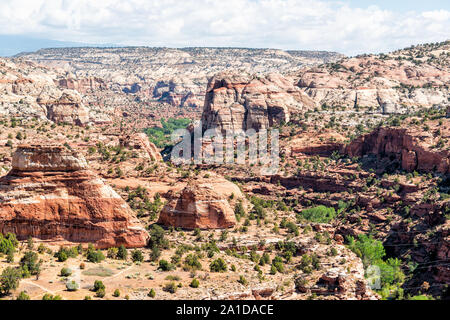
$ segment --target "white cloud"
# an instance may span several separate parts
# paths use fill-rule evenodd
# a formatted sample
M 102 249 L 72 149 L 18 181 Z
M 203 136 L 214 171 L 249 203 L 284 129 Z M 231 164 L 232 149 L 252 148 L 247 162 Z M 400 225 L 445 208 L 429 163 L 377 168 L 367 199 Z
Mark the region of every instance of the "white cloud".
M 287 49 L 306 49 L 333 50 L 350 54 L 387 51 L 417 43 L 441 41 L 448 39 L 450 28 L 450 11 L 442 10 L 422 12 L 407 11 L 403 13 L 387 11 L 374 6 L 364 9 L 352 8 L 341 2 L 326 2 L 318 0 L 168 0 L 133 0 L 129 1 L 117 0 L 13 0 L 0 2 L 0 32 L 6 34 L 32 34 L 58 40 L 131 45 L 166 46 L 217 46 L 272 47 Z

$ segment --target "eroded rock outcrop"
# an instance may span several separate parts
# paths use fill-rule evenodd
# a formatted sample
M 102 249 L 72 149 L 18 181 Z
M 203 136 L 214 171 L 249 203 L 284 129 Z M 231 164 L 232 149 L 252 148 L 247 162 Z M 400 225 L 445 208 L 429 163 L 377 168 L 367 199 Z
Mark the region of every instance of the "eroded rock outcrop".
M 58 99 L 54 100 L 46 100 L 42 98 L 42 97 L 38 99 L 38 103 L 43 104 L 47 106 L 47 118 L 57 123 L 67 123 L 79 125 L 86 125 L 89 121 L 89 111 L 82 102 L 81 96 L 75 91 L 68 90 L 64 90 L 62 94 Z
M 158 149 L 154 144 L 150 142 L 148 136 L 144 133 L 138 133 L 134 134 L 125 135 L 119 138 L 119 142 L 121 146 L 131 148 L 135 150 L 140 151 L 140 156 L 149 159 L 153 161 L 162 161 L 162 157 Z
M 93 243 L 100 248 L 124 245 L 128 247 L 142 247 L 146 245 L 148 234 L 134 215 L 132 211 L 120 196 L 89 169 L 83 157 L 74 152 L 59 146 L 24 146 L 19 147 L 13 157 L 13 168 L 8 174 L 0 179 L 0 232 L 4 233 L 11 232 L 15 233 L 20 240 L 32 237 L 50 241 L 62 241 L 86 243 Z
M 223 132 L 227 130 L 234 131 L 253 129 L 257 131 L 266 129 L 275 125 L 290 122 L 291 112 L 298 112 L 316 105 L 309 97 L 297 87 L 293 86 L 292 81 L 278 74 L 269 74 L 265 76 L 252 76 L 229 73 L 221 73 L 210 79 L 207 89 L 202 119 L 203 130 L 218 128 Z
M 448 150 L 443 149 L 439 150 L 426 143 L 421 141 L 416 137 L 414 132 L 405 128 L 378 128 L 371 133 L 358 138 L 345 148 L 345 153 L 351 157 L 355 156 L 360 157 L 367 155 L 375 155 L 379 158 L 388 158 L 394 161 L 398 161 L 402 168 L 407 171 L 412 171 L 416 170 L 428 172 L 437 171 L 444 174 L 450 172 L 450 155 Z
M 169 201 L 162 211 L 158 223 L 167 226 L 179 227 L 187 229 L 193 229 L 197 228 L 204 229 L 223 229 L 233 227 L 236 223 L 234 212 L 228 200 L 233 193 L 233 198 L 243 198 L 242 194 L 237 186 L 228 182 L 227 185 L 216 189 L 216 185 L 205 181 L 191 181 L 180 193 L 170 191 L 168 195 Z

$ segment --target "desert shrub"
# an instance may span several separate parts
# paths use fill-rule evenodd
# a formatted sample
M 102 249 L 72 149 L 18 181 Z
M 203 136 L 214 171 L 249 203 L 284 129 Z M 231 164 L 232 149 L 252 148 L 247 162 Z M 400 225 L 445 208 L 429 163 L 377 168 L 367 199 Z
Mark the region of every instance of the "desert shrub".
M 55 255 L 55 256 L 58 260 L 60 262 L 65 262 L 68 258 L 68 257 L 65 251 L 58 251 Z
M 175 282 L 169 282 L 171 283 L 167 283 L 164 287 L 163 290 L 172 294 L 176 293 L 178 287 L 177 286 Z
M 176 268 L 175 267 L 175 266 L 167 261 L 163 259 L 159 261 L 159 269 L 163 271 L 170 271 Z
M 54 296 L 48 293 L 46 293 L 42 298 L 42 300 L 47 301 L 63 300 L 62 299 L 62 297 L 58 295 L 56 295 Z
M 60 274 L 63 277 L 67 277 L 71 275 L 72 274 L 72 270 L 68 268 L 65 267 L 61 269 Z
M 284 272 L 284 268 L 283 259 L 281 257 L 277 256 L 272 260 L 272 267 L 273 267 L 279 272 L 282 273 Z M 271 272 L 272 270 L 272 268 L 271 267 Z
M 248 280 L 242 275 L 240 275 L 240 277 L 238 281 L 239 283 L 245 286 L 248 284 Z
M 30 296 L 23 291 L 22 290 L 18 296 L 17 295 L 17 300 L 30 300 Z
M 219 258 L 215 260 L 210 264 L 210 271 L 213 272 L 226 272 L 227 270 L 227 265 L 225 261 L 221 258 Z
M 184 269 L 193 271 L 196 270 L 201 270 L 202 268 L 202 266 L 199 260 L 199 259 L 198 255 L 194 254 L 190 254 L 186 256 L 184 264 Z
M 156 293 L 154 289 L 151 289 L 148 294 L 149 297 L 154 298 L 156 295 Z
M 72 281 L 68 281 L 66 284 L 66 289 L 69 291 L 77 291 L 79 288 L 78 282 L 77 284 L 73 279 Z
M 194 278 L 191 283 L 190 286 L 193 288 L 198 288 L 200 283 L 199 284 L 199 280 Z
M 103 298 L 106 294 L 105 289 L 100 289 L 96 291 L 96 297 Z
M 63 262 L 67 260 L 69 258 L 74 258 L 78 256 L 79 252 L 77 247 L 68 248 L 64 247 L 60 247 L 58 251 L 56 252 L 54 256 L 58 259 L 59 262 Z
M 120 293 L 119 289 L 116 289 L 113 294 L 114 297 L 120 297 Z
M 102 281 L 98 280 L 97 279 L 94 283 L 93 291 L 95 292 L 101 289 L 105 289 L 105 286 Z
M 161 255 L 161 250 L 157 247 L 153 247 L 150 254 L 150 260 L 153 261 L 157 261 Z
M 277 269 L 273 264 L 271 265 L 270 274 L 275 275 L 277 273 Z
M 111 247 L 113 248 L 109 248 L 107 252 L 107 258 L 114 259 L 118 258 L 117 257 L 118 251 L 119 249 L 115 247 Z

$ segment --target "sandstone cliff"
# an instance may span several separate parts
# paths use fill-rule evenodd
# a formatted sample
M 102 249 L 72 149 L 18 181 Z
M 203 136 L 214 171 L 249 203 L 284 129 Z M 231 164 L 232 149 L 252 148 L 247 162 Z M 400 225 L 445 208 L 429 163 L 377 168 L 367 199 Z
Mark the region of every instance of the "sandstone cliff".
M 314 106 L 314 102 L 305 94 L 293 85 L 290 80 L 278 74 L 269 74 L 265 76 L 254 76 L 223 73 L 209 79 L 202 118 L 203 130 L 217 128 L 223 131 L 228 130 L 233 131 L 253 129 L 257 131 L 267 129 L 273 126 L 289 122 L 292 112 L 300 112 Z
M 13 159 L 13 168 L 8 174 L 0 179 L 0 233 L 14 232 L 20 239 L 25 239 L 30 236 L 44 240 L 53 241 L 64 241 L 86 243 L 93 243 L 100 248 L 123 245 L 127 247 L 142 247 L 146 245 L 148 234 L 135 217 L 133 212 L 114 190 L 103 182 L 100 178 L 90 171 L 84 158 L 76 153 L 57 146 L 20 146 L 14 154 Z
M 420 140 L 416 132 L 403 128 L 378 128 L 371 133 L 358 138 L 345 148 L 345 153 L 351 157 L 356 156 L 361 157 L 365 155 L 374 155 L 380 158 L 388 158 L 392 161 L 398 161 L 401 167 L 407 171 L 413 171 L 415 170 L 428 172 L 437 171 L 444 174 L 450 172 L 450 154 L 448 150 L 432 148 L 433 146 Z

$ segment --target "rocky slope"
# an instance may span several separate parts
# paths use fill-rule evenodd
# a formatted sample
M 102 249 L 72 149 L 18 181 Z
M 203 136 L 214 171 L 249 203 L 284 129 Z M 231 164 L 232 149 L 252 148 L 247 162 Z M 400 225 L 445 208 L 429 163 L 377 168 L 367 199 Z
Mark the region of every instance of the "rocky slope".
M 40 50 L 34 53 L 28 53 L 18 56 L 52 67 L 59 67 L 71 72 L 78 78 L 89 79 L 103 79 L 111 89 L 129 94 L 136 94 L 142 97 L 146 97 L 176 106 L 186 107 L 191 106 L 202 107 L 208 78 L 219 72 L 227 70 L 240 70 L 254 73 L 281 72 L 297 69 L 301 66 L 333 61 L 343 56 L 332 52 L 286 51 L 270 49 L 207 48 L 186 48 L 178 49 L 160 48 L 131 47 L 127 48 L 68 48 Z M 90 89 L 93 82 L 88 80 Z M 95 81 L 93 86 L 99 88 Z
M 40 67 L 33 63 L 18 59 L 0 59 L 0 116 L 15 117 L 35 117 L 41 119 L 47 119 L 59 123 L 64 123 L 81 125 L 107 118 L 105 114 L 106 108 L 101 111 L 87 107 L 83 98 L 78 91 L 73 89 L 82 89 L 81 92 L 85 92 L 82 85 L 68 85 L 58 80 L 62 75 L 56 70 L 44 67 Z
M 31 236 L 42 240 L 93 243 L 100 248 L 123 245 L 127 247 L 141 247 L 146 245 L 148 235 L 126 203 L 108 186 L 92 172 L 88 170 L 87 164 L 83 157 L 74 152 L 66 150 L 62 147 L 40 146 L 20 146 L 14 154 L 12 164 L 13 169 L 5 176 L 0 179 L 0 232 L 4 233 L 11 232 L 15 233 L 19 239 L 26 239 Z
M 448 105 L 450 74 L 450 41 L 441 43 L 418 46 L 382 55 L 367 55 L 350 58 L 345 58 L 337 62 L 311 68 L 305 68 L 294 76 L 298 79 L 297 85 L 305 91 L 319 105 L 338 106 L 344 108 L 354 108 L 369 109 L 386 114 L 412 112 L 421 107 L 429 108 L 436 105 Z

